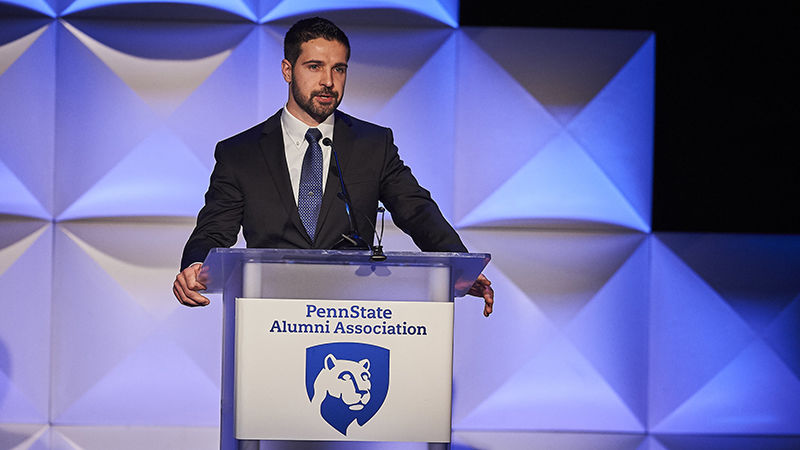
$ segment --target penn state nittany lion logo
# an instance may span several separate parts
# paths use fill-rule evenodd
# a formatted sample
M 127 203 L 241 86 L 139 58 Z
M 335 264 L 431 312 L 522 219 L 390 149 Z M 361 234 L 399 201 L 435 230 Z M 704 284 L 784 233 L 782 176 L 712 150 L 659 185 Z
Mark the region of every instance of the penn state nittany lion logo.
M 312 405 L 320 414 L 325 421 L 342 434 L 346 436 L 349 427 L 355 422 L 361 427 L 374 416 L 382 405 L 388 391 L 389 350 L 378 346 L 360 343 L 330 343 L 309 347 L 306 351 L 306 386 L 309 399 Z

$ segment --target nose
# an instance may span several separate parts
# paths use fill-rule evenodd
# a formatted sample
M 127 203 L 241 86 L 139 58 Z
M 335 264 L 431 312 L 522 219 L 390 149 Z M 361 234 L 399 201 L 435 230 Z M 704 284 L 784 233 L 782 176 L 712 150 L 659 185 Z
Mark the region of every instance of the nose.
M 320 80 L 320 84 L 327 87 L 332 87 L 333 85 L 333 76 L 332 72 L 328 71 L 324 71 L 324 72 Z
M 369 381 L 360 381 L 356 379 L 354 379 L 355 388 L 356 392 L 360 395 L 363 395 L 369 392 L 371 386 L 370 385 Z

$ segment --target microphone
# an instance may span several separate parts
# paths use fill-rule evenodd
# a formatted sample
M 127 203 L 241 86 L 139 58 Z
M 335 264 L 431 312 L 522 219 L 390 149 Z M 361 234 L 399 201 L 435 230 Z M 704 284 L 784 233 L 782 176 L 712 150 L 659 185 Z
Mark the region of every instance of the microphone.
M 383 261 L 387 258 L 383 251 L 382 240 L 383 235 L 384 231 L 384 218 L 385 208 L 382 206 L 378 206 L 378 211 L 381 215 L 381 230 L 379 235 L 376 228 L 376 227 L 367 216 L 368 223 L 372 226 L 374 232 L 377 237 L 377 245 L 374 246 L 372 250 L 372 254 L 370 259 L 373 261 Z
M 326 137 L 322 140 L 322 144 L 330 147 L 333 154 L 338 176 L 340 183 L 341 190 L 337 195 L 345 204 L 345 210 L 349 225 L 350 231 L 348 235 L 342 234 L 342 238 L 333 247 L 333 249 L 360 250 L 371 250 L 370 246 L 360 237 L 355 220 L 352 214 L 352 202 L 346 188 L 336 150 L 331 139 Z

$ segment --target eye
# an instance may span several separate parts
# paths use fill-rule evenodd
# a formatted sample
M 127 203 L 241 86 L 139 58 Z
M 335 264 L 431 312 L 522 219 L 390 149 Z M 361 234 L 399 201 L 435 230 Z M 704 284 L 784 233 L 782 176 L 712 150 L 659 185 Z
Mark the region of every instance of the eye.
M 363 373 L 361 376 L 362 380 L 367 381 L 369 381 L 370 376 L 369 373 Z
M 338 378 L 345 381 L 350 381 L 352 380 L 352 376 L 349 372 L 345 372 L 341 374 L 340 374 Z

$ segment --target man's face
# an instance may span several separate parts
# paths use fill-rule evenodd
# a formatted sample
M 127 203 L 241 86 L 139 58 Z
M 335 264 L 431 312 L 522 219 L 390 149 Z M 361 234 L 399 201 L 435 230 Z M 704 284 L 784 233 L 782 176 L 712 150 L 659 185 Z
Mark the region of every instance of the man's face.
M 291 113 L 308 125 L 315 126 L 324 121 L 338 106 L 343 98 L 347 68 L 347 48 L 338 41 L 330 41 L 323 38 L 318 38 L 301 44 L 301 52 L 294 65 L 285 59 L 281 62 L 284 79 L 289 83 L 290 91 L 287 107 Z

